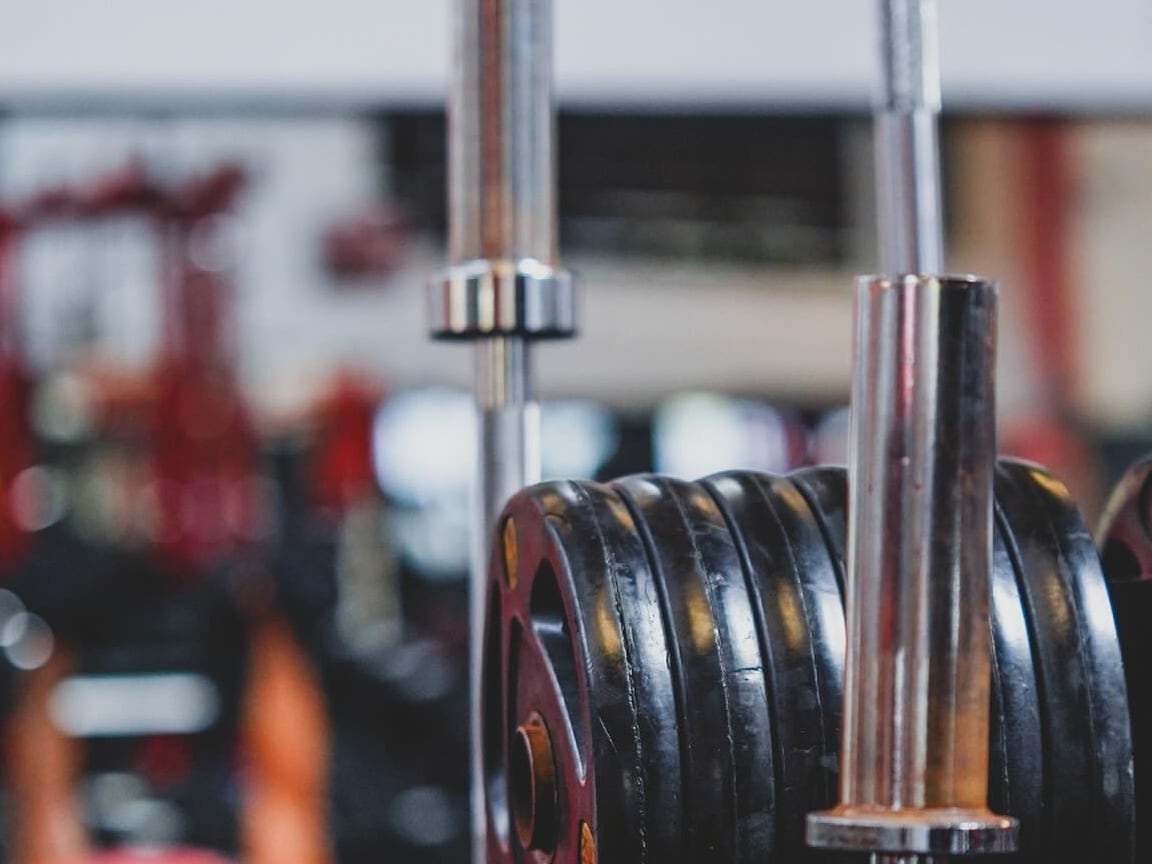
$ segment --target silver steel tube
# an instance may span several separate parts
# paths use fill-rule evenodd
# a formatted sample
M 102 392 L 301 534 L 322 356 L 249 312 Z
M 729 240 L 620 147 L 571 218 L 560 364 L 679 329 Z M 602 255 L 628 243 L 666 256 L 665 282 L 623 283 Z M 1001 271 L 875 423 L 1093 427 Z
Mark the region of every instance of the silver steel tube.
M 551 0 L 456 0 L 456 26 L 454 75 L 449 103 L 449 259 L 458 265 L 476 259 L 501 260 L 533 259 L 554 266 L 557 257 L 555 187 L 554 113 L 552 109 Z
M 475 348 L 475 394 L 478 416 L 478 453 L 469 597 L 471 711 L 470 715 L 472 796 L 473 862 L 481 864 L 487 859 L 484 766 L 482 747 L 481 698 L 484 630 L 486 615 L 484 589 L 493 533 L 501 508 L 516 491 L 540 479 L 540 431 L 539 408 L 532 395 L 530 343 L 519 337 L 492 337 L 477 341 Z
M 1016 845 L 1016 821 L 990 813 L 987 806 L 990 661 L 989 581 L 991 561 L 992 473 L 995 456 L 994 377 L 996 288 L 975 278 L 942 278 L 944 252 L 937 131 L 940 101 L 934 0 L 881 0 L 883 83 L 875 120 L 880 249 L 884 277 L 861 279 L 856 296 L 856 338 L 850 439 L 847 622 L 848 636 L 839 806 L 809 817 L 808 840 L 814 846 L 872 852 L 873 864 L 926 864 L 951 855 L 1011 851 Z
M 1015 822 L 992 814 L 986 806 L 990 679 L 989 578 L 991 558 L 991 484 L 995 450 L 994 369 L 996 287 L 974 278 L 906 277 L 861 279 L 856 300 L 856 345 L 849 471 L 851 492 L 848 545 L 848 636 L 839 807 L 810 818 L 809 838 L 815 845 L 893 853 L 881 861 L 918 861 L 923 856 L 1009 851 L 1015 844 Z
M 935 0 L 880 0 L 881 30 L 882 85 L 874 123 L 880 251 L 880 273 L 944 273 L 944 246 L 938 135 L 940 96 Z
M 857 364 L 853 391 L 854 411 L 850 472 L 854 480 L 848 544 L 850 635 L 841 798 L 846 802 L 898 809 L 958 808 L 989 818 L 986 806 L 990 672 L 988 608 L 991 553 L 991 481 L 995 450 L 994 369 L 995 287 L 986 282 L 908 277 L 862 281 L 857 293 Z
M 551 0 L 456 0 L 454 77 L 449 105 L 449 262 L 460 267 L 479 260 L 501 265 L 526 260 L 554 266 L 557 254 L 551 68 Z M 520 334 L 478 334 L 474 364 L 479 435 L 476 516 L 469 590 L 473 863 L 487 858 L 480 710 L 485 581 L 492 530 L 499 512 L 511 494 L 540 478 L 539 419 L 531 378 L 531 344 Z
M 480 457 L 478 483 L 479 500 L 475 565 L 482 574 L 486 571 L 491 545 L 491 533 L 503 505 L 518 490 L 539 480 L 540 462 L 540 434 L 538 405 L 533 398 L 529 345 L 521 338 L 493 337 L 476 342 L 476 400 L 479 417 L 479 443 Z

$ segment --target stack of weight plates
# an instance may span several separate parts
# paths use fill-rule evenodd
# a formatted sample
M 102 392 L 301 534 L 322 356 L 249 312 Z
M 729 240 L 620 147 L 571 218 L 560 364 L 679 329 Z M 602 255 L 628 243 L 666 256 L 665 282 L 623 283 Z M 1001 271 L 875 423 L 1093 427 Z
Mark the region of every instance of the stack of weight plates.
M 610 484 L 551 482 L 522 491 L 506 507 L 494 544 L 486 635 L 484 729 L 490 856 L 493 861 L 626 864 L 699 860 L 769 864 L 835 860 L 803 847 L 805 815 L 836 802 L 845 639 L 843 563 L 847 491 L 844 469 L 819 467 L 785 477 L 736 471 L 693 483 L 657 476 L 630 477 Z M 994 658 L 989 793 L 992 809 L 1020 818 L 1022 850 L 1004 862 L 1132 864 L 1134 821 L 1132 759 L 1123 671 L 1111 608 L 1093 543 L 1061 484 L 1037 468 L 1004 462 L 998 470 L 992 608 Z

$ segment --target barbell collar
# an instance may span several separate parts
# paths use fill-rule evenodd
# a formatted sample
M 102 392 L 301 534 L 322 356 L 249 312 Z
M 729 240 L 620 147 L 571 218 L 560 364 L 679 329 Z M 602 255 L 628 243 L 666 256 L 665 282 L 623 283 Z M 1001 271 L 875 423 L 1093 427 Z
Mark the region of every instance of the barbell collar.
M 809 819 L 806 838 L 809 845 L 820 848 L 898 855 L 959 856 L 1008 853 L 1017 850 L 1018 826 L 1015 819 L 997 816 L 986 811 L 938 810 L 913 810 L 905 812 L 888 812 L 865 808 L 842 807 Z
M 479 259 L 448 267 L 431 280 L 428 291 L 429 317 L 432 338 L 444 340 L 472 340 L 496 337 L 518 337 L 530 340 L 568 338 L 575 334 L 575 291 L 573 276 L 568 271 L 529 258 L 514 260 L 495 260 Z

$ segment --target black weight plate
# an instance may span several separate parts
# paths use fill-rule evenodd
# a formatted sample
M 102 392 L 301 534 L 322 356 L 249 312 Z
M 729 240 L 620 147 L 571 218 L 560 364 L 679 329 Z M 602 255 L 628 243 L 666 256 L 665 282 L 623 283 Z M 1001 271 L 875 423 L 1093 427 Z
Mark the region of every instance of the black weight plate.
M 1020 584 L 1021 578 L 998 523 L 994 519 L 990 581 L 991 658 L 992 664 L 988 802 L 994 812 L 1016 817 L 1020 826 L 1020 852 L 1009 859 L 1016 864 L 1041 864 L 1044 860 L 1043 738 L 1039 699 L 1032 647 Z M 1003 860 L 1003 856 L 990 856 L 988 861 Z
M 1111 583 L 1152 578 L 1152 459 L 1145 459 L 1131 466 L 1114 489 L 1106 505 L 1097 533 L 1097 540 L 1106 579 Z
M 631 580 L 644 585 L 648 571 L 647 553 L 628 520 L 598 519 L 597 504 L 610 507 L 611 493 L 594 485 L 557 482 L 532 487 L 513 496 L 502 515 L 489 571 L 490 609 L 485 653 L 483 725 L 488 807 L 489 861 L 529 861 L 509 824 L 509 743 L 516 727 L 534 711 L 542 717 L 550 735 L 557 779 L 559 823 L 553 860 L 565 864 L 580 861 L 581 822 L 593 827 L 599 854 L 607 861 L 645 861 L 646 808 L 641 726 L 628 634 L 642 631 L 651 618 L 638 619 L 626 628 L 620 614 L 622 601 L 617 586 Z M 500 537 L 513 540 L 508 570 Z M 649 718 L 655 721 L 673 716 L 666 707 Z
M 1065 488 L 1039 467 L 1006 461 L 996 468 L 996 495 L 1004 538 L 1015 551 L 1031 631 L 1045 742 L 1046 861 L 1092 861 L 1127 864 L 1133 860 L 1134 804 L 1130 735 L 1122 665 L 1112 612 L 1095 548 Z
M 767 681 L 757 632 L 754 600 L 749 594 L 736 539 L 712 495 L 702 484 L 668 483 L 669 490 L 676 496 L 699 555 L 700 570 L 716 624 L 720 656 L 724 664 L 724 688 L 729 707 L 736 772 L 735 780 L 737 832 L 737 861 L 764 862 L 764 853 L 773 843 L 778 790 L 774 777 L 773 730 L 768 705 Z
M 753 613 L 734 539 L 714 501 L 701 485 L 660 477 L 632 477 L 613 484 L 627 501 L 647 543 L 654 571 L 662 577 L 671 662 L 680 682 L 683 784 L 689 859 L 758 863 L 771 843 L 774 820 L 772 742 L 764 675 Z
M 685 837 L 681 800 L 681 758 L 676 691 L 669 656 L 660 592 L 632 516 L 621 497 L 607 486 L 583 484 L 583 490 L 591 502 L 606 545 L 619 551 L 610 571 L 624 637 L 622 649 L 632 687 L 640 742 L 639 775 L 642 793 L 640 820 L 642 824 L 645 862 L 674 862 L 683 854 Z
M 765 863 L 801 861 L 810 855 L 804 843 L 805 818 L 809 811 L 831 807 L 836 803 L 844 647 L 844 619 L 842 601 L 826 544 L 804 498 L 788 480 L 752 472 L 734 472 L 709 478 L 704 483 L 719 504 L 736 536 L 754 609 L 769 685 L 772 726 L 775 732 L 775 773 L 777 792 L 776 844 L 765 850 Z
M 842 466 L 818 466 L 796 470 L 788 476 L 806 499 L 833 556 L 837 581 L 843 597 L 845 592 L 844 554 L 847 547 L 847 531 L 848 481 L 847 470 Z
M 1152 579 L 1116 580 L 1108 585 L 1113 605 L 1121 651 L 1124 659 L 1134 766 L 1134 786 L 1136 802 L 1135 854 L 1134 861 L 1152 861 L 1152 677 L 1146 667 L 1152 655 Z
M 1097 533 L 1097 539 L 1112 602 L 1125 670 L 1135 765 L 1136 813 L 1136 861 L 1152 861 L 1152 706 L 1152 677 L 1145 668 L 1152 657 L 1152 518 L 1152 460 L 1143 460 L 1129 469 L 1111 495 Z

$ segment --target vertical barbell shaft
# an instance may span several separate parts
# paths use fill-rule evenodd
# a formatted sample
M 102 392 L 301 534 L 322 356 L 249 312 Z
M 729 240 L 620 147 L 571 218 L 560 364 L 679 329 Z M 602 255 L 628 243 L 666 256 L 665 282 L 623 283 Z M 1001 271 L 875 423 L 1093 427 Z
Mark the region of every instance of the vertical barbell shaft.
M 551 69 L 551 0 L 457 0 L 456 64 L 449 113 L 450 212 L 449 225 L 449 258 L 456 266 L 479 260 L 507 262 L 529 259 L 548 265 L 556 264 L 556 227 Z M 539 478 L 538 424 L 531 375 L 531 346 L 522 334 L 493 334 L 480 337 L 475 356 L 476 396 L 480 419 L 479 507 L 473 577 L 482 579 L 487 566 L 487 535 L 509 495 Z
M 549 0 L 458 0 L 455 77 L 449 107 L 449 151 L 450 179 L 449 258 L 456 265 L 479 259 L 505 262 L 528 257 L 552 264 L 555 256 Z M 519 489 L 539 479 L 539 419 L 530 373 L 531 347 L 521 335 L 491 335 L 476 342 L 474 367 L 479 439 L 469 596 L 470 753 L 474 863 L 487 860 L 486 848 L 480 698 L 488 543 L 496 518 L 507 499 Z
M 480 259 L 495 260 L 533 259 L 554 266 L 557 254 L 551 68 L 551 0 L 456 0 L 455 68 L 449 107 L 449 258 L 458 264 Z
M 530 359 L 530 344 L 520 337 L 498 337 L 479 341 L 476 346 L 476 369 L 475 392 L 479 421 L 478 509 L 476 531 L 478 541 L 473 566 L 481 573 L 486 572 L 491 533 L 498 515 L 509 497 L 524 486 L 538 481 L 540 468 L 539 411 L 533 393 Z
M 469 592 L 473 862 L 487 858 L 480 728 L 480 694 L 487 560 L 495 520 L 510 495 L 540 478 L 539 416 L 531 372 L 532 340 L 569 336 L 575 328 L 572 282 L 557 266 L 557 238 L 551 48 L 551 0 L 455 0 L 453 73 L 448 112 L 449 212 L 448 269 L 431 282 L 429 297 L 433 337 L 475 341 L 475 393 L 478 416 L 478 449 L 475 512 Z
M 540 414 L 533 392 L 530 364 L 531 346 L 523 337 L 513 336 L 481 339 L 475 345 L 475 394 L 478 422 L 478 452 L 469 589 L 470 762 L 472 785 L 473 862 L 480 864 L 487 860 L 481 719 L 483 639 L 486 616 L 485 587 L 491 538 L 495 522 L 506 501 L 518 490 L 540 480 Z
M 996 288 L 986 281 L 943 277 L 943 239 L 937 128 L 940 102 L 934 0 L 880 0 L 882 87 L 875 118 L 880 248 L 884 276 L 860 280 L 857 291 L 849 477 L 851 493 L 848 546 L 848 631 L 839 807 L 810 817 L 808 837 L 813 845 L 873 852 L 873 863 L 927 862 L 951 855 L 1013 850 L 1016 824 L 987 810 L 990 661 L 989 582 L 991 559 L 992 473 L 995 455 L 994 358 Z
M 944 251 L 938 133 L 940 98 L 935 0 L 880 0 L 882 84 L 874 122 L 880 250 L 880 272 L 888 274 L 911 273 L 939 274 L 944 271 Z

